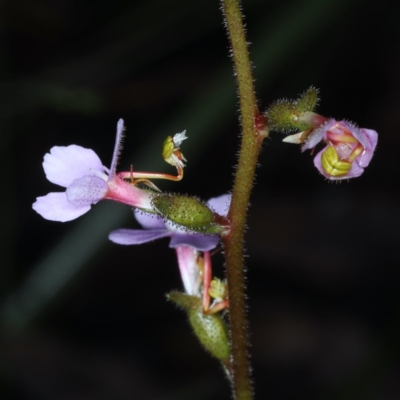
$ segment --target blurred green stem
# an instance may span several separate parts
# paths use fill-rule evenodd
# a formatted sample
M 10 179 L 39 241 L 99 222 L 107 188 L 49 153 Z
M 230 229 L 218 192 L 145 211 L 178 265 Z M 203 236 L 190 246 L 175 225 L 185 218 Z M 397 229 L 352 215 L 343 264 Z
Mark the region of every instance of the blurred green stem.
M 243 244 L 247 210 L 260 148 L 262 143 L 262 138 L 255 129 L 255 118 L 258 114 L 251 67 L 243 23 L 238 0 L 222 0 L 223 11 L 225 15 L 228 34 L 231 44 L 237 80 L 240 104 L 242 129 L 241 145 L 232 196 L 231 204 L 228 216 L 231 223 L 231 232 L 223 238 L 225 253 L 230 307 L 229 305 L 231 344 L 232 377 L 234 396 L 235 400 L 249 400 L 253 398 L 248 351 L 248 343 L 245 295 Z

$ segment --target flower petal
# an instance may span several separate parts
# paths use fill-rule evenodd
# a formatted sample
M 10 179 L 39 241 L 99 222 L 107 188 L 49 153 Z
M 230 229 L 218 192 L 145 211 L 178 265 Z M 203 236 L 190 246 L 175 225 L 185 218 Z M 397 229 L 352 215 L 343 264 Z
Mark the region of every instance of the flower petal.
M 378 140 L 378 133 L 374 130 L 362 128 L 361 131 L 367 136 L 370 143 L 370 149 L 373 150 L 374 150 L 377 144 Z
M 36 201 L 31 207 L 44 218 L 48 220 L 64 222 L 76 219 L 91 209 L 90 205 L 75 205 L 69 202 L 64 191 L 59 193 L 50 193 L 47 195 L 42 197 L 38 197 Z
M 66 193 L 67 198 L 70 203 L 77 205 L 88 205 L 96 203 L 105 197 L 108 191 L 108 185 L 103 179 L 96 176 L 83 176 L 82 178 L 74 180 L 67 188 Z
M 141 224 L 143 228 L 148 229 L 161 229 L 165 228 L 165 224 L 163 218 L 155 214 L 143 212 L 143 211 L 136 209 L 134 211 L 134 215 L 137 221 Z
M 218 246 L 220 240 L 219 236 L 215 235 L 210 235 L 192 234 L 186 233 L 188 234 L 182 234 L 174 233 L 171 238 L 169 247 L 174 248 L 181 246 L 188 246 L 197 250 L 202 251 L 208 251 L 213 249 Z
M 109 240 L 115 243 L 123 245 L 130 245 L 141 244 L 156 240 L 157 239 L 169 236 L 172 234 L 166 229 L 144 230 L 118 229 L 119 230 L 112 231 L 109 235 Z
M 356 160 L 360 167 L 364 168 L 368 166 L 371 160 L 378 141 L 378 135 L 376 131 L 368 129 L 361 129 L 360 131 L 366 136 L 368 143 L 368 144 L 365 148 L 365 149 L 362 153 Z
M 345 179 L 358 177 L 363 174 L 364 170 L 357 162 L 353 162 L 351 167 L 348 173 L 341 179 Z
M 198 255 L 197 251 L 191 247 L 185 246 L 178 246 L 176 250 L 181 277 L 184 285 L 185 291 L 187 294 L 200 297 L 200 288 L 202 281 L 200 274 L 200 270 L 197 263 Z
M 368 148 L 370 145 L 369 140 L 367 136 L 363 130 L 359 128 L 352 124 L 345 121 L 339 121 L 338 126 L 342 129 L 332 129 L 333 133 L 335 133 L 342 134 L 343 130 L 347 130 L 354 137 L 364 148 Z
M 213 198 L 209 199 L 207 203 L 213 211 L 223 216 L 226 216 L 229 210 L 229 208 L 231 200 L 231 194 L 225 194 L 218 197 Z
M 307 138 L 303 146 L 302 147 L 302 152 L 306 151 L 305 150 L 314 148 L 325 136 L 326 132 L 337 123 L 335 119 L 331 119 L 326 122 L 326 123 L 322 125 L 318 128 L 313 130 L 312 132 Z
M 65 187 L 69 186 L 73 181 L 86 175 L 93 175 L 95 170 L 96 171 L 104 172 L 104 168 L 98 156 L 93 150 L 84 148 L 76 145 L 69 145 L 71 146 L 64 147 L 54 146 L 44 157 L 43 167 L 47 178 L 49 181 L 58 185 Z

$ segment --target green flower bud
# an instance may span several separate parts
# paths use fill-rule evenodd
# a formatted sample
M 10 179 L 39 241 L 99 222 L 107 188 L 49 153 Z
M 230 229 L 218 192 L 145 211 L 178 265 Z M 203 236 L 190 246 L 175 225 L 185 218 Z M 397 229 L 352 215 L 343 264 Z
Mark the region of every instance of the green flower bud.
M 230 350 L 227 328 L 225 323 L 221 317 L 217 314 L 207 315 L 203 314 L 201 299 L 197 297 L 178 292 L 172 292 L 167 295 L 167 298 L 185 310 L 188 316 L 189 322 L 192 327 L 195 334 L 203 346 L 211 355 L 219 360 L 225 365 L 229 364 Z
M 276 131 L 291 132 L 294 128 L 294 124 L 293 117 L 295 114 L 295 102 L 287 99 L 281 99 L 276 101 L 267 109 L 266 114 L 268 121 L 270 129 Z
M 215 223 L 215 217 L 213 212 L 210 208 L 197 198 L 182 195 L 170 194 L 155 194 L 152 200 L 152 204 L 159 214 L 169 220 L 190 230 L 201 233 L 208 234 L 218 234 L 222 232 L 222 227 Z
M 289 100 L 285 99 L 276 101 L 267 109 L 266 113 L 271 130 L 280 131 L 286 133 L 294 130 L 305 131 L 319 126 L 326 121 L 326 118 L 313 112 L 318 102 L 318 89 L 311 87 L 306 91 L 296 100 Z

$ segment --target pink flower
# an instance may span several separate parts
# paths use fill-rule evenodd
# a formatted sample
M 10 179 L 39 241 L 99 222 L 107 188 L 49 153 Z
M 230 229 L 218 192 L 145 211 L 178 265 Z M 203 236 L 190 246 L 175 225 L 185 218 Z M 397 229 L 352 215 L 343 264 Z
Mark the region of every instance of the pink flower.
M 324 124 L 310 133 L 301 150 L 311 149 L 315 147 L 322 139 L 327 145 L 314 157 L 314 164 L 321 174 L 331 180 L 339 180 L 352 178 L 360 176 L 364 172 L 364 168 L 368 166 L 371 160 L 378 141 L 378 135 L 376 131 L 357 127 L 345 121 L 338 121 L 331 119 Z
M 151 211 L 151 195 L 146 191 L 140 189 L 116 176 L 116 167 L 121 146 L 121 140 L 123 136 L 124 122 L 120 119 L 117 125 L 116 141 L 110 170 L 104 166 L 97 155 L 93 150 L 74 145 L 63 147 L 55 146 L 45 155 L 43 165 L 46 176 L 49 181 L 65 188 L 65 192 L 50 193 L 42 197 L 38 197 L 32 208 L 47 220 L 66 222 L 77 218 L 89 211 L 92 205 L 101 200 L 108 199 L 132 206 Z

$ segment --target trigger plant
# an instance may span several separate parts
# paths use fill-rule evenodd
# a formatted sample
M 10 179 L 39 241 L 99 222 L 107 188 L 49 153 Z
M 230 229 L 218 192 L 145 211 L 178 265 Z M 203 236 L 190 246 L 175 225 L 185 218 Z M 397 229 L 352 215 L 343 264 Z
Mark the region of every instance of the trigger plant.
M 175 253 L 181 280 L 182 290 L 169 291 L 166 298 L 184 312 L 193 332 L 205 350 L 221 364 L 231 385 L 233 399 L 250 400 L 254 398 L 249 351 L 245 281 L 244 236 L 248 210 L 259 153 L 265 138 L 276 132 L 285 134 L 283 141 L 300 145 L 302 151 L 310 150 L 313 155 L 313 163 L 322 176 L 331 181 L 360 177 L 371 162 L 378 142 L 377 132 L 371 129 L 359 128 L 356 124 L 321 115 L 316 112 L 320 92 L 312 86 L 295 100 L 282 99 L 275 101 L 262 111 L 256 98 L 247 41 L 238 0 L 221 0 L 223 16 L 231 48 L 237 85 L 241 127 L 239 157 L 231 192 L 203 201 L 200 193 L 189 195 L 162 192 L 156 185 L 157 180 L 168 180 L 177 184 L 183 179 L 186 159 L 182 151 L 187 137 L 185 131 L 167 137 L 161 147 L 161 155 L 167 164 L 176 170 L 176 174 L 161 172 L 140 172 L 131 168 L 127 171 L 117 171 L 124 129 L 123 119 L 118 120 L 115 144 L 110 167 L 105 166 L 94 151 L 74 144 L 66 147 L 55 146 L 44 156 L 43 167 L 48 180 L 64 189 L 37 198 L 32 208 L 45 219 L 62 222 L 71 221 L 86 214 L 98 201 L 111 200 L 133 208 L 132 216 L 141 227 L 140 229 L 116 229 L 109 234 L 109 239 L 117 245 L 134 246 L 158 240 L 164 241 Z M 214 252 L 221 248 L 225 261 L 225 277 L 214 276 L 212 265 Z M 273 150 L 272 140 L 265 153 Z M 207 176 L 207 182 L 212 181 L 212 176 Z

